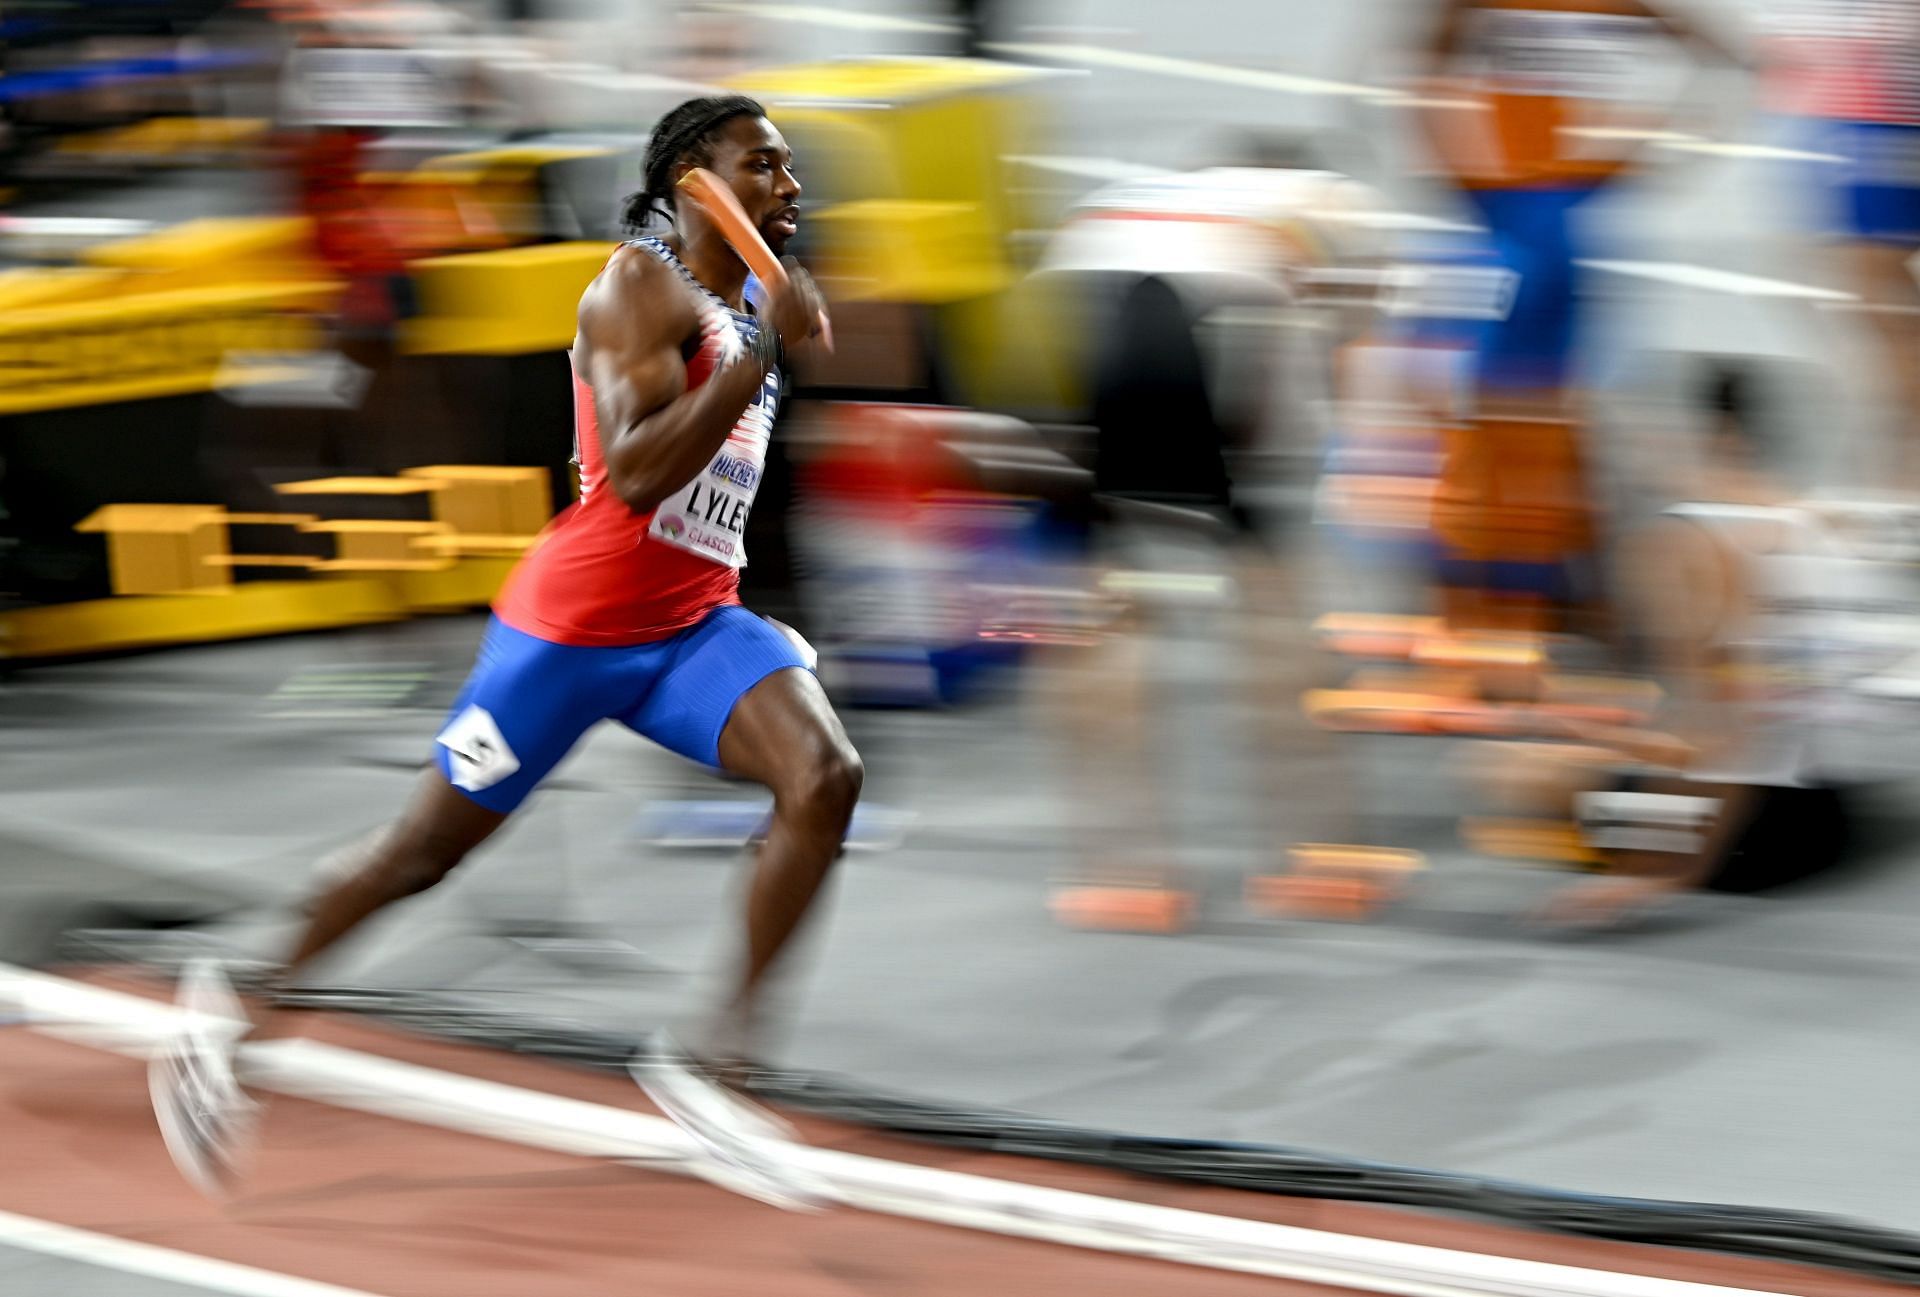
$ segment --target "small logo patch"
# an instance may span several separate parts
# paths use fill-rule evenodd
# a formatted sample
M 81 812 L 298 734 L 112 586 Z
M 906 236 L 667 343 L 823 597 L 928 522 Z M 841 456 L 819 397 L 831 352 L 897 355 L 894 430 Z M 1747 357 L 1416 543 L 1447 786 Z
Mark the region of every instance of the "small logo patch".
M 477 792 L 497 784 L 517 771 L 521 763 L 504 738 L 490 713 L 476 704 L 467 707 L 438 735 L 437 742 L 448 750 L 451 757 L 449 775 L 455 786 L 467 791 Z

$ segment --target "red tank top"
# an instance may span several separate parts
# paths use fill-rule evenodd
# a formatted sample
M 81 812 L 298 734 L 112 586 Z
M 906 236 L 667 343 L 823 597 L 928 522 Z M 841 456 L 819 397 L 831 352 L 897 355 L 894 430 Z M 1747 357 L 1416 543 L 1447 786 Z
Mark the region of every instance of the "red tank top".
M 581 646 L 623 646 L 661 640 L 695 624 L 716 607 L 738 603 L 738 571 L 746 562 L 741 538 L 759 483 L 778 392 L 778 375 L 772 373 L 707 467 L 650 513 L 636 514 L 610 489 L 592 389 L 576 372 L 574 378 L 576 457 L 580 472 L 580 500 L 552 521 L 509 577 L 493 607 L 500 619 L 514 628 L 552 642 Z M 662 241 L 646 238 L 634 244 L 676 268 L 701 300 L 701 333 L 686 363 L 688 391 L 697 389 L 722 365 L 736 357 L 759 325 L 753 316 L 735 311 L 698 283 Z

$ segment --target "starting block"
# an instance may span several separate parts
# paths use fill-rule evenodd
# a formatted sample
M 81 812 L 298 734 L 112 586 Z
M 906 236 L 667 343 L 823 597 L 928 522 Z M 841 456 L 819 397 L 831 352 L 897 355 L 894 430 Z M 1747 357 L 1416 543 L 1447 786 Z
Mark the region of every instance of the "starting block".
M 1569 722 L 1624 726 L 1643 722 L 1647 709 L 1627 704 L 1497 703 L 1465 697 L 1385 689 L 1320 689 L 1305 691 L 1300 698 L 1304 714 L 1317 727 L 1335 732 L 1434 735 L 1487 738 L 1564 737 Z
M 1301 702 L 1305 715 L 1315 726 L 1332 731 L 1369 733 L 1483 735 L 1513 732 L 1507 724 L 1511 714 L 1505 709 L 1471 698 L 1394 690 L 1318 689 L 1303 692 Z
M 1460 829 L 1462 840 L 1474 851 L 1489 856 L 1589 869 L 1601 868 L 1606 861 L 1589 843 L 1578 825 L 1570 821 L 1479 817 L 1462 820 Z
M 1252 910 L 1271 917 L 1302 918 L 1355 922 L 1369 920 L 1383 907 L 1402 898 L 1412 875 L 1426 868 L 1423 855 L 1410 850 L 1331 844 L 1302 844 L 1290 849 L 1291 868 L 1286 873 L 1252 876 L 1246 886 L 1245 901 Z
M 1049 907 L 1056 921 L 1067 927 L 1085 930 L 1173 935 L 1189 930 L 1198 914 L 1198 899 L 1192 891 L 1163 880 L 1143 879 L 1137 882 L 1088 881 L 1058 884 L 1051 893 Z
M 1462 629 L 1450 626 L 1445 617 L 1422 615 L 1332 613 L 1317 618 L 1311 630 L 1320 648 L 1337 656 L 1359 660 L 1401 661 L 1428 668 L 1536 676 L 1550 667 L 1547 637 L 1531 629 Z
M 1413 645 L 1407 659 L 1419 666 L 1529 674 L 1540 672 L 1549 664 L 1546 646 L 1542 636 L 1522 631 L 1476 631 L 1444 633 L 1423 638 Z

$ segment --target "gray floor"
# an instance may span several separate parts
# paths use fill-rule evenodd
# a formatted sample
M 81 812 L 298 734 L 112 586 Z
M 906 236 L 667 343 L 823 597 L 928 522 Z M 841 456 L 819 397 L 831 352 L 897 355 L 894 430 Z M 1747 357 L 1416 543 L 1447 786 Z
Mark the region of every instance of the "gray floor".
M 1599 1192 L 1824 1210 L 1920 1228 L 1920 1133 L 1908 1116 L 1916 1021 L 1911 917 L 1920 909 L 1910 798 L 1886 793 L 1859 864 L 1773 899 L 1693 898 L 1646 930 L 1603 938 L 1544 935 L 1515 921 L 1553 878 L 1467 860 L 1418 813 L 1384 819 L 1438 865 L 1411 904 L 1371 926 L 1254 922 L 1224 896 L 1200 934 L 1174 939 L 1068 933 L 1046 915 L 1046 882 L 1067 860 L 1051 743 L 1010 700 L 945 714 L 856 714 L 851 722 L 873 770 L 868 799 L 917 814 L 899 850 L 850 856 L 801 978 L 786 1058 L 892 1089 L 1144 1132 L 1282 1143 Z M 23 672 L 0 692 L 0 830 L 10 861 L 71 859 L 67 872 L 124 899 L 130 878 L 189 903 L 215 889 L 258 899 L 224 934 L 267 950 L 279 939 L 318 859 L 398 808 L 479 627 L 462 617 L 384 630 L 214 647 Z M 319 975 L 326 982 L 461 990 L 518 1010 L 629 1031 L 697 1009 L 725 958 L 736 863 L 731 853 L 649 848 L 633 832 L 640 813 L 657 798 L 739 796 L 617 729 L 593 737 L 505 835 L 451 885 L 384 919 Z M 1226 892 L 1261 851 L 1244 790 L 1189 775 L 1172 778 L 1211 807 L 1186 856 Z M 438 673 L 406 706 L 288 707 L 288 683 L 337 669 Z M 585 921 L 640 956 L 627 964 L 587 969 L 502 937 L 547 921 Z M 1412 739 L 1391 785 L 1406 792 L 1436 750 Z M 1190 715 L 1204 729 L 1226 714 L 1200 698 Z M 1386 752 L 1354 764 L 1378 777 Z

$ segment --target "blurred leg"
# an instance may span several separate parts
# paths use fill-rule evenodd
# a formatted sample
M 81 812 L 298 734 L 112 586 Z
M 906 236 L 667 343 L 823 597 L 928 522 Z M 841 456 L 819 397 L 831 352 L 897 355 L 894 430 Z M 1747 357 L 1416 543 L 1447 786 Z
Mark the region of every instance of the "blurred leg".
M 726 1012 L 749 1033 L 768 977 L 809 911 L 842 848 L 863 781 L 863 767 L 817 679 L 809 671 L 786 668 L 765 677 L 736 703 L 719 739 L 719 760 L 726 771 L 764 784 L 774 795 L 773 818 L 758 853 L 744 916 L 746 951 Z

